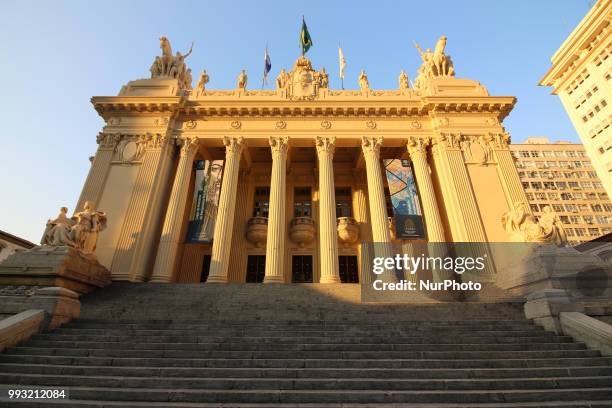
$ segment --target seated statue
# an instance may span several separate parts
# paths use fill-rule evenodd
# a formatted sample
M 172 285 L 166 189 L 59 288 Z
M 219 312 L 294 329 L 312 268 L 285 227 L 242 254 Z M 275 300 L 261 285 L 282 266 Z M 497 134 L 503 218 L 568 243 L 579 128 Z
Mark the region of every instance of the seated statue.
M 91 201 L 86 201 L 83 211 L 77 213 L 71 218 L 67 218 L 67 207 L 60 208 L 60 213 L 56 219 L 48 221 L 41 241 L 41 245 L 54 246 L 69 246 L 79 250 L 83 255 L 92 256 L 96 248 L 98 236 L 99 232 L 105 229 L 107 224 L 107 219 L 106 214 L 95 209 L 95 206 Z
M 508 234 L 511 242 L 528 242 L 550 244 L 558 246 L 567 246 L 567 238 L 562 225 L 557 215 L 553 212 L 551 207 L 547 206 L 542 209 L 544 213 L 538 220 L 527 212 L 526 205 L 521 202 L 516 202 L 513 209 L 503 214 L 501 220 L 503 227 Z
M 46 227 L 41 240 L 41 245 L 58 246 L 67 246 L 76 247 L 73 239 L 72 228 L 76 222 L 74 218 L 67 218 L 67 207 L 61 207 L 58 216 L 54 219 L 49 219 L 47 222 Z

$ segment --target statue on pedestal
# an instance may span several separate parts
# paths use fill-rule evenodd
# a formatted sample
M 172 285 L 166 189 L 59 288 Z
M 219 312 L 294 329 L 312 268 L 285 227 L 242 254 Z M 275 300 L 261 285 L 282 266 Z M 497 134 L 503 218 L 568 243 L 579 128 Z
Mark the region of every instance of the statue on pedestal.
M 186 58 L 190 56 L 193 50 L 193 43 L 187 53 L 183 55 L 181 52 L 177 52 L 175 56 L 172 53 L 172 49 L 169 40 L 163 36 L 160 39 L 160 47 L 162 51 L 162 55 L 156 57 L 150 69 L 151 74 L 151 78 L 165 78 L 178 79 L 179 85 L 182 89 L 191 89 L 192 78 L 190 69 L 188 69 L 185 63 Z
M 407 75 L 403 69 L 400 74 L 398 79 L 399 85 L 399 89 L 401 90 L 408 89 L 409 87 L 409 80 Z
M 511 242 L 529 242 L 555 245 L 561 247 L 567 245 L 567 238 L 563 227 L 559 219 L 549 206 L 544 207 L 543 214 L 537 222 L 533 215 L 528 214 L 525 203 L 520 202 L 516 202 L 513 209 L 503 214 L 501 219 L 502 225 L 510 237 Z
M 415 89 L 424 89 L 426 80 L 435 77 L 454 77 L 454 67 L 451 58 L 444 53 L 447 40 L 447 36 L 442 36 L 438 41 L 433 53 L 429 47 L 424 52 L 417 42 L 413 42 L 420 55 L 423 62 L 422 63 L 418 70 L 418 74 L 413 85 Z
M 201 93 L 205 92 L 205 87 L 207 83 L 208 83 L 210 78 L 205 69 L 201 72 L 198 82 L 196 86 L 197 91 Z
M 278 76 L 276 78 L 276 88 L 279 89 L 284 89 L 286 86 L 288 82 L 288 75 L 283 67 L 280 72 Z
M 107 224 L 107 219 L 106 214 L 95 209 L 95 206 L 91 201 L 86 201 L 83 211 L 77 213 L 71 218 L 67 218 L 67 207 L 61 207 L 59 216 L 52 220 L 48 220 L 43 236 L 40 244 L 53 247 L 62 246 L 68 246 L 76 249 L 86 256 L 92 256 L 96 248 L 98 236 L 99 232 L 105 229 Z
M 325 69 L 324 66 L 319 73 L 320 83 L 320 87 L 323 88 L 328 88 L 329 84 L 329 79 L 328 74 Z
M 248 78 L 246 73 L 244 69 L 243 69 L 239 75 L 238 78 L 237 88 L 240 89 L 245 90 L 247 85 Z
M 359 77 L 359 84 L 360 88 L 362 91 L 370 89 L 369 88 L 369 83 L 365 70 L 362 70 Z

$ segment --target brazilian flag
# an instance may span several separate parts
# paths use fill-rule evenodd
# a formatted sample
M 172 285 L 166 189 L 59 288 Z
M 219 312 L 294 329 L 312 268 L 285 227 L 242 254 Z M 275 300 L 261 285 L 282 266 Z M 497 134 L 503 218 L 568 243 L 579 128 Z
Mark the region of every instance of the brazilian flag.
M 307 28 L 304 17 L 303 16 L 303 21 L 300 36 L 300 44 L 302 51 L 302 55 L 304 55 L 310 48 L 313 44 L 312 40 Z

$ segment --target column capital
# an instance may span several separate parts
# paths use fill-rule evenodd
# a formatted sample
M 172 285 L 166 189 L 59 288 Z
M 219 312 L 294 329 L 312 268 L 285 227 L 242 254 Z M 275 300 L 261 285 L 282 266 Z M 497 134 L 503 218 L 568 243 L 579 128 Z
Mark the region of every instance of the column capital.
M 269 142 L 273 156 L 278 155 L 286 155 L 288 150 L 289 144 L 289 136 L 273 136 L 269 138 Z
M 194 154 L 198 149 L 200 142 L 198 138 L 194 137 L 184 137 L 177 140 L 177 145 L 180 146 L 180 156 L 188 156 Z
M 368 136 L 363 136 L 361 145 L 364 155 L 369 154 L 373 154 L 378 157 L 380 152 L 380 148 L 383 143 L 383 137 L 377 136 L 378 137 Z
M 242 151 L 243 147 L 243 137 L 232 137 L 224 136 L 223 141 L 226 148 L 226 154 L 236 154 L 240 155 Z
M 411 156 L 426 155 L 426 151 L 427 147 L 432 143 L 429 137 L 425 138 L 410 136 L 407 140 L 407 149 L 410 155 Z
M 317 136 L 315 140 L 315 144 L 319 155 L 323 153 L 327 153 L 333 155 L 335 148 L 335 137 Z

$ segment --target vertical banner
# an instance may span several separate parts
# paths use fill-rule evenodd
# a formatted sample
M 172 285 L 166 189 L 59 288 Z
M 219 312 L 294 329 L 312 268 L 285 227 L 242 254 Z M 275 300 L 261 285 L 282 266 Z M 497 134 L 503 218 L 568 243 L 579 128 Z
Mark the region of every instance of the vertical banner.
M 213 237 L 218 205 L 218 203 L 223 165 L 223 161 L 218 161 L 198 160 L 196 162 L 194 194 L 191 209 L 186 240 L 188 242 L 211 242 Z
M 384 159 L 383 162 L 386 172 L 386 176 L 388 183 L 395 221 L 396 239 L 425 239 L 423 224 L 422 213 L 411 164 L 409 160 L 394 159 Z

